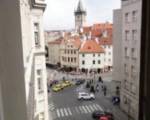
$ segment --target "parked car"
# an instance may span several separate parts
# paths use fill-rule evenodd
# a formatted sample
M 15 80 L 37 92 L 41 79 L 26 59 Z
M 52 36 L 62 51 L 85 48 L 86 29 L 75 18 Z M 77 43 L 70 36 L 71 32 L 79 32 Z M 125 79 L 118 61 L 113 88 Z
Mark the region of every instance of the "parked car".
M 64 81 L 60 84 L 64 87 L 67 87 L 72 85 L 72 83 L 71 82 L 66 80 L 67 81 Z
M 112 113 L 107 111 L 105 111 L 97 110 L 92 113 L 92 118 L 98 120 L 104 120 L 102 119 L 106 120 L 104 119 L 108 120 L 106 119 L 110 120 L 114 120 L 114 117 Z
M 52 90 L 55 92 L 57 92 L 63 89 L 64 87 L 60 84 L 58 84 L 54 86 L 53 85 Z
M 84 83 L 86 81 L 81 79 L 79 80 L 77 80 L 75 84 L 78 85 L 80 85 Z
M 78 96 L 78 100 L 94 100 L 95 99 L 95 95 L 91 93 L 81 92 L 79 92 Z

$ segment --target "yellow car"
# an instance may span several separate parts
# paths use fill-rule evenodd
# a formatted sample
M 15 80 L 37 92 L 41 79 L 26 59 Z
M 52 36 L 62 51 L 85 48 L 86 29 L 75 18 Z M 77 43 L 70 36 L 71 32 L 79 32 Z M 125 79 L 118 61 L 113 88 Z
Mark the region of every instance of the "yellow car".
M 65 81 L 62 83 L 66 85 L 64 86 L 71 86 L 73 84 L 71 82 L 66 80 L 67 81 Z
M 63 88 L 62 84 L 58 84 L 54 86 L 53 85 L 52 90 L 55 92 L 57 92 L 63 89 L 64 87 Z
M 67 87 L 68 85 L 68 84 L 64 82 L 60 84 L 64 87 Z

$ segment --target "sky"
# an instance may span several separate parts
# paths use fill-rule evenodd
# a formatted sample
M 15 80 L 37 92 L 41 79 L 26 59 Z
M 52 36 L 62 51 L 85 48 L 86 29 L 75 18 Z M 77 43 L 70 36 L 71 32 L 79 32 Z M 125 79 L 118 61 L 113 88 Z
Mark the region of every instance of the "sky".
M 69 29 L 73 29 L 75 25 L 74 18 L 74 11 L 77 6 L 77 4 L 79 0 L 46 0 L 47 6 L 44 15 L 44 29 L 47 30 L 56 30 Z M 91 25 L 95 23 L 106 22 L 106 21 L 111 22 L 112 22 L 113 16 L 113 9 L 117 9 L 120 8 L 120 1 L 122 0 L 82 0 L 84 8 L 86 9 L 87 13 L 87 25 Z

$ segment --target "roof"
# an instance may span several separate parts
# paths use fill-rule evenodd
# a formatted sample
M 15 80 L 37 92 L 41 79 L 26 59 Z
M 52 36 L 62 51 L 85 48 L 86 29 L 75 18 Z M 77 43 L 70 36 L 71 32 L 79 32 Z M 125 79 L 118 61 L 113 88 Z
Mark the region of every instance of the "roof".
M 94 40 L 87 40 L 85 41 L 81 44 L 81 46 L 79 52 L 84 53 L 104 53 L 105 52 L 103 48 Z
M 112 45 L 112 37 L 105 37 L 107 38 L 103 37 L 99 39 L 99 45 Z
M 81 1 L 82 0 L 79 0 L 78 4 L 77 11 L 83 11 L 84 9 L 83 10 L 83 5 Z
M 84 26 L 83 29 L 83 33 L 85 34 L 89 34 L 91 32 L 91 28 L 93 27 L 90 26 Z
M 85 9 L 84 8 L 81 0 L 79 0 L 77 8 L 75 12 L 76 13 L 86 13 Z
M 59 39 L 57 39 L 53 41 L 48 42 L 49 46 L 51 44 L 61 44 L 62 40 L 61 38 Z

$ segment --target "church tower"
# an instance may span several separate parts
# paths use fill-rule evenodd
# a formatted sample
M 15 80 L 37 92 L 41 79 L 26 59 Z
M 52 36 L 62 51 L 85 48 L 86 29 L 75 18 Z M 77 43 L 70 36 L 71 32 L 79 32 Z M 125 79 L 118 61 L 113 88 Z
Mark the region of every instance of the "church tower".
M 83 7 L 82 1 L 80 0 L 79 0 L 77 8 L 74 13 L 75 17 L 75 30 L 78 32 L 80 32 L 80 30 L 83 26 L 84 24 L 85 26 L 86 18 L 86 11 Z

